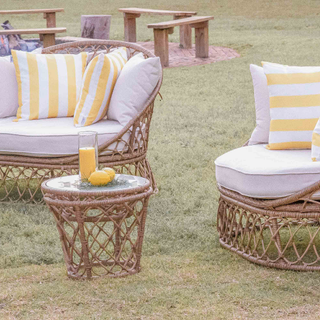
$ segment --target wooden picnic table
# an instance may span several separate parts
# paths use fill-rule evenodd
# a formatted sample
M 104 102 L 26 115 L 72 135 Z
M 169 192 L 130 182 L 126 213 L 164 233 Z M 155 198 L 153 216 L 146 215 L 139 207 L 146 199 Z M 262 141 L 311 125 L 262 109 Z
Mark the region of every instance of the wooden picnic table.
M 125 41 L 132 42 L 136 42 L 136 18 L 140 18 L 141 14 L 166 15 L 173 15 L 173 20 L 182 19 L 188 17 L 192 17 L 198 13 L 194 11 L 182 11 L 162 10 L 158 10 L 142 8 L 119 8 L 118 10 L 124 13 L 124 33 Z M 180 46 L 184 48 L 192 48 L 191 33 L 191 27 L 188 25 L 180 25 Z

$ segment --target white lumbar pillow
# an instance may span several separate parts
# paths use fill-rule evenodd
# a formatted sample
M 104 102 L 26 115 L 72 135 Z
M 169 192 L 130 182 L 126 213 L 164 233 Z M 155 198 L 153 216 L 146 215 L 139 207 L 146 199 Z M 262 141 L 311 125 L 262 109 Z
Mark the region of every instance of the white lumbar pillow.
M 156 57 L 145 59 L 141 52 L 130 59 L 124 66 L 115 86 L 111 99 L 107 115 L 107 119 L 118 121 L 120 124 L 125 125 L 140 112 L 156 86 L 161 76 L 161 65 L 159 57 Z
M 14 64 L 12 62 L 12 55 L 7 55 L 9 56 L 0 57 L 0 114 L 0 118 L 15 116 L 17 112 L 18 106 L 18 88 Z M 31 53 L 41 54 L 43 48 L 37 48 Z
M 252 78 L 254 90 L 254 94 L 256 114 L 256 127 L 253 132 L 249 141 L 249 145 L 259 144 L 264 143 L 268 143 L 269 139 L 269 135 L 270 123 L 271 120 L 270 115 L 270 107 L 269 94 L 266 75 L 265 74 L 263 68 L 256 65 L 250 64 L 250 70 Z
M 10 62 L 8 58 L 1 57 L 0 60 L 0 118 L 3 118 L 13 116 L 17 113 L 18 105 L 18 87 L 16 77 L 14 64 Z

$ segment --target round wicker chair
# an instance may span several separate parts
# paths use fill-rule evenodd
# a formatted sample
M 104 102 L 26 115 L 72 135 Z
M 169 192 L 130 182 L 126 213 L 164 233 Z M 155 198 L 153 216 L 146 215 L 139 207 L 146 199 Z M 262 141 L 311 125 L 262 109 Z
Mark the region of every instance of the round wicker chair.
M 250 261 L 264 266 L 282 269 L 306 271 L 320 271 L 320 201 L 319 197 L 320 181 L 287 197 L 275 199 L 264 199 L 252 198 L 218 185 L 220 196 L 217 217 L 217 227 L 220 245 Z
M 0 202 L 11 202 L 42 203 L 43 200 L 40 187 L 42 182 L 47 179 L 61 176 L 67 174 L 78 174 L 78 155 L 73 155 L 53 158 L 26 156 L 22 156 L 14 154 L 10 155 L 6 155 L 0 154 Z M 142 111 L 125 126 L 112 140 L 108 141 L 99 147 L 99 165 L 113 167 L 117 173 L 124 173 L 142 176 L 149 179 L 153 185 L 154 193 L 158 191 L 152 171 L 146 156 L 148 147 L 149 131 L 154 105 L 154 101 L 158 93 L 162 83 L 162 75 L 160 80 L 144 106 Z M 154 57 L 152 53 L 140 46 L 135 44 L 121 41 L 93 40 L 72 42 L 49 47 L 44 49 L 42 54 L 65 54 L 69 53 L 74 54 L 84 51 L 92 53 L 91 59 L 96 55 L 102 52 L 108 52 L 112 49 L 123 46 L 127 48 L 128 56 L 130 58 L 137 53 L 142 52 L 145 58 Z M 129 133 L 130 135 L 129 139 L 122 138 Z

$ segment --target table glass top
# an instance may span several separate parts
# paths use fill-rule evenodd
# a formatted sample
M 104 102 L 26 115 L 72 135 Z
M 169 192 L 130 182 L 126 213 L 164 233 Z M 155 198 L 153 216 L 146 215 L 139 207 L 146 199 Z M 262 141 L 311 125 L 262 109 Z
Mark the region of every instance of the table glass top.
M 77 175 L 64 176 L 62 177 L 51 179 L 46 182 L 46 186 L 51 189 L 67 191 L 73 191 L 77 192 L 81 191 L 88 192 L 114 192 L 124 190 L 133 189 L 139 187 L 146 186 L 150 182 L 146 179 L 141 177 L 129 175 L 120 174 L 116 174 L 116 175 L 113 181 L 104 186 L 94 186 L 87 182 L 81 182 L 79 176 Z

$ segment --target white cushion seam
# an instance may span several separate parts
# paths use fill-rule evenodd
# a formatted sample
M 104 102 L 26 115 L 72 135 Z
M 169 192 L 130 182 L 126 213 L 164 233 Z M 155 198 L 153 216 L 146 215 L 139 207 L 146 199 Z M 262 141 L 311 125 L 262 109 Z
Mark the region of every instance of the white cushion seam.
M 217 168 L 218 167 L 225 168 L 233 171 L 236 172 L 248 175 L 263 176 L 270 176 L 275 175 L 273 176 L 280 175 L 297 175 L 314 174 L 320 174 L 320 166 L 319 168 L 319 172 L 298 172 L 300 173 L 295 172 L 277 173 L 264 173 L 266 174 L 258 173 L 252 173 L 238 170 L 231 168 L 227 166 L 219 165 L 215 164 Z

